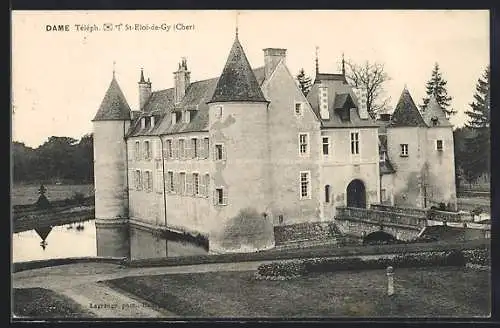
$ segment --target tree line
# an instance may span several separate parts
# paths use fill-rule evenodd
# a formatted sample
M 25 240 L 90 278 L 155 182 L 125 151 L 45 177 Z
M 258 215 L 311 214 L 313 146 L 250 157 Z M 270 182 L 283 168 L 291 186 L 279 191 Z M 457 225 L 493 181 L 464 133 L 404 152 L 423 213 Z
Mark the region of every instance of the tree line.
M 93 138 L 92 134 L 86 134 L 79 140 L 68 137 L 61 137 L 53 136 L 37 148 L 32 148 L 27 146 L 23 143 L 14 141 L 12 145 L 13 173 L 13 178 L 14 182 L 30 183 L 54 183 L 58 181 L 63 181 L 71 183 L 92 183 L 94 174 L 93 169 Z
M 457 186 L 460 182 L 475 183 L 479 177 L 490 174 L 490 67 L 487 66 L 477 82 L 469 108 L 464 109 L 467 119 L 464 126 L 454 129 L 454 139 L 455 167 Z M 342 69 L 345 73 L 346 80 L 352 87 L 366 91 L 366 109 L 372 119 L 376 119 L 379 113 L 388 111 L 389 98 L 385 96 L 385 83 L 391 79 L 385 70 L 383 63 L 365 61 L 361 64 L 348 60 Z M 419 106 L 421 111 L 425 111 L 431 96 L 433 96 L 449 118 L 456 114 L 457 110 L 451 107 L 452 98 L 447 92 L 447 82 L 438 63 L 435 63 L 432 69 L 430 78 L 425 84 L 426 94 Z M 302 67 L 296 77 L 298 85 L 306 97 L 312 86 L 312 79 L 306 75 Z

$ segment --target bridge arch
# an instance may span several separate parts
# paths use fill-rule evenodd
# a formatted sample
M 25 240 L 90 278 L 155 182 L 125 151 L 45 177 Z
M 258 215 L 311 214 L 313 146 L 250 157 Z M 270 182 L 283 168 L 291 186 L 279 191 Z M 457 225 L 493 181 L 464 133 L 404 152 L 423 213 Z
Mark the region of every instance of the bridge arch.
M 366 208 L 366 189 L 364 183 L 358 179 L 353 179 L 348 185 L 346 189 L 347 201 L 347 207 Z
M 363 236 L 363 244 L 369 244 L 388 243 L 393 243 L 397 241 L 397 237 L 390 233 L 382 230 L 377 230 Z

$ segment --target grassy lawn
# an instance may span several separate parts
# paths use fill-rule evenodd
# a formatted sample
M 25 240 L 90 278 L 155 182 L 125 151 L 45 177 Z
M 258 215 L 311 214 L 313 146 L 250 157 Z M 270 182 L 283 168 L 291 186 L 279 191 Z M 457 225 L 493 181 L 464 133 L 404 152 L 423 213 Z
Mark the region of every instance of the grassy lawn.
M 76 192 L 84 194 L 86 197 L 94 194 L 94 187 L 92 184 L 80 185 L 66 185 L 44 185 L 47 189 L 46 197 L 51 201 L 67 199 L 72 197 Z M 13 185 L 11 192 L 11 205 L 15 205 L 34 204 L 37 200 L 39 196 L 38 190 L 41 185 Z
M 258 281 L 253 278 L 254 272 L 223 272 L 165 275 L 125 278 L 107 281 L 112 287 L 126 291 L 158 305 L 180 316 L 211 317 L 277 317 L 281 318 L 304 317 L 378 316 L 385 317 L 425 317 L 430 316 L 453 317 L 490 316 L 490 273 L 462 268 L 448 267 L 446 268 L 398 269 L 395 273 L 395 286 L 396 294 L 390 297 L 386 295 L 387 278 L 384 270 L 314 274 L 288 281 Z
M 41 318 L 78 318 L 91 317 L 94 315 L 87 311 L 70 299 L 53 291 L 41 288 L 28 288 L 16 289 L 13 289 L 13 313 L 16 317 Z

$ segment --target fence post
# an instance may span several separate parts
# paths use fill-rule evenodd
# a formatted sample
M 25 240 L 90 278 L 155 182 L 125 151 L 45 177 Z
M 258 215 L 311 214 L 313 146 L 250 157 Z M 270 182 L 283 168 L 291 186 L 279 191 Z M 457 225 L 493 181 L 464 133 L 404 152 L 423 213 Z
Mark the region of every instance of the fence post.
M 394 294 L 394 282 L 393 280 L 394 270 L 392 266 L 388 266 L 386 270 L 387 280 L 388 278 L 387 292 L 388 296 L 390 296 Z

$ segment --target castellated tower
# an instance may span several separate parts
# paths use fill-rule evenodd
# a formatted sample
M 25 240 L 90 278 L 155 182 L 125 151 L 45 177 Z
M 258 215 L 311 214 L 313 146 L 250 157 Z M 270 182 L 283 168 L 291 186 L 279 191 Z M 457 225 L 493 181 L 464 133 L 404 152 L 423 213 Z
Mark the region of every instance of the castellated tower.
M 101 104 L 93 120 L 94 154 L 95 215 L 96 219 L 97 249 L 97 256 L 129 257 L 130 252 L 128 226 L 128 204 L 126 143 L 124 137 L 130 126 L 130 108 L 119 86 L 114 73 L 113 78 Z
M 272 219 L 268 211 L 268 204 L 271 200 L 269 171 L 270 157 L 268 142 L 269 135 L 268 126 L 268 102 L 265 98 L 238 39 L 237 35 L 213 95 L 209 103 L 209 127 L 210 147 L 212 160 L 210 189 L 213 193 L 213 202 L 210 215 L 210 250 L 216 252 L 256 251 L 274 247 L 274 237 Z

